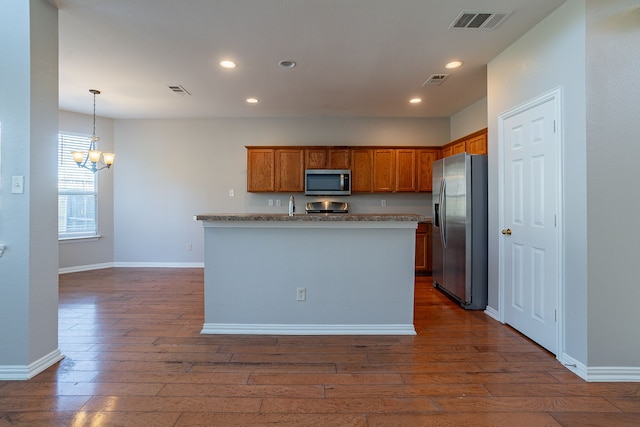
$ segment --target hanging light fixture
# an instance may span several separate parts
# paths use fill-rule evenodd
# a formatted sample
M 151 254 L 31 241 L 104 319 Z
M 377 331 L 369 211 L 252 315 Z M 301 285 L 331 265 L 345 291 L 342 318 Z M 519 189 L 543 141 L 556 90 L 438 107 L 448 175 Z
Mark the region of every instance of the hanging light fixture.
M 96 129 L 96 95 L 101 93 L 99 90 L 91 89 L 88 91 L 93 94 L 93 131 L 89 148 L 87 152 L 81 151 L 73 151 L 71 154 L 78 166 L 84 168 L 91 170 L 93 172 L 106 168 L 110 168 L 114 161 L 115 155 L 114 153 L 108 153 L 97 150 L 97 142 L 100 138 L 96 134 L 95 127 Z

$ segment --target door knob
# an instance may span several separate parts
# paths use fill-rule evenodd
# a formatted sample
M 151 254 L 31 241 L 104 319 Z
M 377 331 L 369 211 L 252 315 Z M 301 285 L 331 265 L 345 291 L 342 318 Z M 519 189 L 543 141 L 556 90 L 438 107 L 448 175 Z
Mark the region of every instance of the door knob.
M 503 229 L 502 232 L 503 235 L 510 235 L 512 234 L 512 230 L 510 229 Z

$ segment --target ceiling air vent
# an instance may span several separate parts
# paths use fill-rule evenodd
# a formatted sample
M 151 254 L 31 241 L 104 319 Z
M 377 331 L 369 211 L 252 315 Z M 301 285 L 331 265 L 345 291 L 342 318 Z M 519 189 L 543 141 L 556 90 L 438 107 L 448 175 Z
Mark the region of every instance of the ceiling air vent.
M 422 85 L 422 87 L 431 86 L 435 86 L 440 85 L 448 76 L 449 78 L 449 74 L 432 74 Z
M 175 93 L 181 95 L 191 95 L 191 93 L 185 89 L 182 85 L 170 85 L 169 88 L 171 90 Z
M 495 29 L 513 12 L 509 11 L 501 11 L 497 12 L 483 11 L 462 11 L 449 27 L 450 28 L 488 29 Z

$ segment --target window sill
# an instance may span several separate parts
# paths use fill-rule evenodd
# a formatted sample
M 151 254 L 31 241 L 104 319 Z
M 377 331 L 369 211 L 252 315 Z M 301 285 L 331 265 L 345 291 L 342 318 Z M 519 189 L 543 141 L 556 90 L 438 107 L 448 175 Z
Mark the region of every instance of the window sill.
M 98 235 L 94 235 L 96 236 L 77 237 L 59 238 L 58 241 L 63 244 L 66 243 L 71 243 L 88 242 L 97 241 L 104 236 Z

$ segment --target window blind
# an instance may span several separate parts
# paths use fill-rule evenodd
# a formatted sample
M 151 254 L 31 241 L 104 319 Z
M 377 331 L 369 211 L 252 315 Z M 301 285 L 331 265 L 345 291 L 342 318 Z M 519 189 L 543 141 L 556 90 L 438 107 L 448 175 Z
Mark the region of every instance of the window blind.
M 71 157 L 71 151 L 86 151 L 91 141 L 91 137 L 66 134 L 60 133 L 58 141 L 58 229 L 59 239 L 94 237 L 98 235 L 97 224 L 97 175 L 90 170 L 78 167 Z

